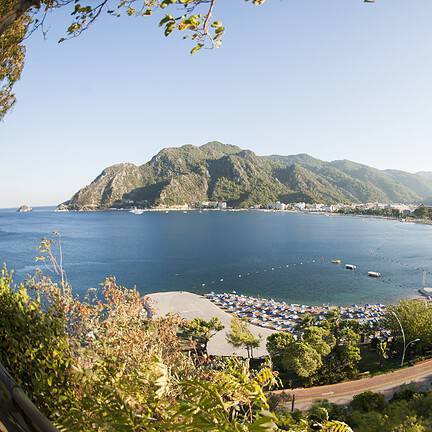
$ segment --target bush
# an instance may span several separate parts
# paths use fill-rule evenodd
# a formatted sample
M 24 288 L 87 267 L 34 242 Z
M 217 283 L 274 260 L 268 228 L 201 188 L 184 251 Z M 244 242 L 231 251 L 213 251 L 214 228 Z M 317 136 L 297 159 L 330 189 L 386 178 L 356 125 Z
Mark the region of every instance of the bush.
M 373 411 L 382 412 L 386 406 L 384 395 L 378 393 L 374 393 L 370 391 L 367 391 L 355 396 L 351 402 L 350 406 L 354 411 L 367 412 Z
M 38 292 L 31 296 L 25 285 L 14 286 L 12 275 L 3 267 L 0 279 L 0 361 L 16 381 L 43 412 L 47 415 L 51 415 L 67 403 L 70 397 L 69 384 L 72 360 L 71 351 L 66 333 L 66 321 L 60 304 L 56 298 L 42 297 Z

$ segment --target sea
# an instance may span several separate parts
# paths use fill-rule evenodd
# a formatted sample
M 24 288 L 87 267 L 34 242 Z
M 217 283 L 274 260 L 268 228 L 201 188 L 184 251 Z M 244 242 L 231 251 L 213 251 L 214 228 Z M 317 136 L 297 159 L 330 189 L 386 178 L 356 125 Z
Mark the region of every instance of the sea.
M 53 231 L 60 233 L 64 267 L 68 280 L 77 294 L 83 295 L 88 288 L 98 288 L 106 277 L 114 275 L 119 283 L 128 287 L 135 287 L 143 294 L 162 291 L 188 291 L 196 293 L 227 292 L 263 297 L 287 302 L 316 305 L 325 304 L 344 305 L 374 303 L 388 304 L 398 300 L 417 296 L 419 287 L 432 286 L 432 226 L 366 217 L 259 211 L 192 211 L 148 212 L 138 215 L 125 211 L 89 212 L 55 212 L 53 208 L 37 208 L 31 213 L 19 213 L 14 210 L 0 210 L 0 261 L 14 271 L 15 282 L 19 283 L 40 268 L 49 274 L 35 259 L 39 254 L 37 248 L 42 238 L 53 237 Z M 375 279 L 367 276 L 368 271 L 380 272 L 383 277 Z M 357 271 L 345 270 L 345 264 L 357 265 Z M 343 264 L 332 264 L 333 259 L 340 259 Z

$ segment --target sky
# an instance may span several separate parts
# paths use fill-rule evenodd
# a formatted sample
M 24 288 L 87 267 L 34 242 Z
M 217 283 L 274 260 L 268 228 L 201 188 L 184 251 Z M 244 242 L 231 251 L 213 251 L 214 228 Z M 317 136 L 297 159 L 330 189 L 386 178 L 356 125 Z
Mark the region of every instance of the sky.
M 58 44 L 71 20 L 66 14 L 55 10 L 48 19 L 49 30 L 45 40 L 40 33 L 33 34 L 26 43 L 27 55 L 25 70 L 15 89 L 18 103 L 0 124 L 0 208 L 21 205 L 56 205 L 93 180 L 104 167 L 121 162 L 145 163 L 162 148 L 187 144 L 201 145 L 214 139 L 250 149 L 261 155 L 307 153 L 324 160 L 349 159 L 382 169 L 391 168 L 409 171 L 432 170 L 432 25 L 432 1 L 378 0 L 376 4 L 365 4 L 360 0 L 269 0 L 262 6 L 256 7 L 242 0 L 219 0 L 215 13 L 227 28 L 222 48 L 189 55 L 190 43 L 174 36 L 165 39 L 154 18 L 103 18 L 79 38 Z

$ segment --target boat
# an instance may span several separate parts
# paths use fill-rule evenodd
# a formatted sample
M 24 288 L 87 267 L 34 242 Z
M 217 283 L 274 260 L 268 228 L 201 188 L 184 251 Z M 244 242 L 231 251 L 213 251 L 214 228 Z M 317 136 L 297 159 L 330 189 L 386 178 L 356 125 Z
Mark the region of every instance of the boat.
M 355 271 L 357 268 L 357 266 L 352 264 L 346 264 L 345 267 L 347 270 Z
M 140 215 L 144 213 L 145 210 L 141 209 L 134 208 L 130 210 L 130 213 L 132 213 L 136 215 Z
M 342 260 L 338 259 L 333 259 L 331 262 L 334 264 L 341 264 L 342 262 Z
M 381 277 L 381 273 L 380 272 L 370 271 L 368 273 L 369 278 L 370 277 L 377 278 Z

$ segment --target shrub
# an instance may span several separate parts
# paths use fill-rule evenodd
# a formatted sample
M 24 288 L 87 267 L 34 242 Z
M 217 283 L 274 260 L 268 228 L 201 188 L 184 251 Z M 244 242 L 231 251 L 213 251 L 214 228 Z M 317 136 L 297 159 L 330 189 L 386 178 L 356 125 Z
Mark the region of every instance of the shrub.
M 351 402 L 350 406 L 354 411 L 368 412 L 373 411 L 382 412 L 386 406 L 384 395 L 378 393 L 374 393 L 370 391 L 367 391 L 355 396 Z

